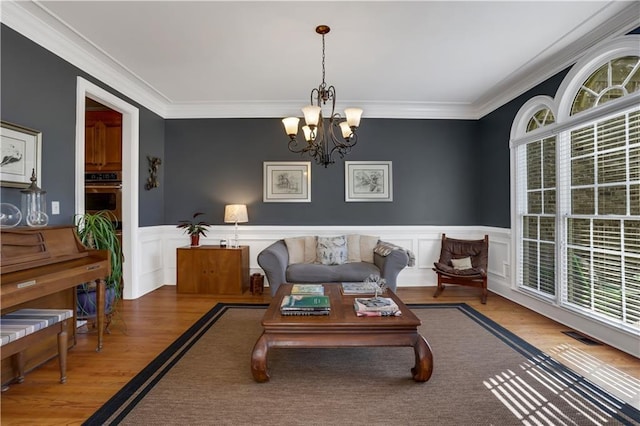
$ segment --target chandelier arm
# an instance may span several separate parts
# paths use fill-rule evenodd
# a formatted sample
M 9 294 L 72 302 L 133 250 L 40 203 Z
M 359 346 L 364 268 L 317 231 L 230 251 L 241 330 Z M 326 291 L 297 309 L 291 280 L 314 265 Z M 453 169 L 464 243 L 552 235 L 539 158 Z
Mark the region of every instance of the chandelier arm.
M 305 142 L 306 146 L 301 147 L 300 149 L 296 149 L 297 146 L 299 142 L 296 136 L 293 137 L 289 139 L 288 148 L 291 152 L 296 153 L 302 153 L 308 152 L 311 148 L 311 144 Z

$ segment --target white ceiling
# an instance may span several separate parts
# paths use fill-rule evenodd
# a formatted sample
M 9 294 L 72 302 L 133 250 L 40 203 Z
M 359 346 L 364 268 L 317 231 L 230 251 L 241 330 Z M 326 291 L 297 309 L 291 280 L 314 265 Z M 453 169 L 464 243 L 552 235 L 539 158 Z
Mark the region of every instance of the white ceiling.
M 639 2 L 605 1 L 336 1 L 332 2 L 292 1 L 42 1 L 38 2 L 2 2 L 3 22 L 166 118 L 177 117 L 276 117 L 300 113 L 299 107 L 308 103 L 310 90 L 321 83 L 321 37 L 313 31 L 318 24 L 328 24 L 332 30 L 326 37 L 326 82 L 336 87 L 339 107 L 362 106 L 366 117 L 448 118 L 479 118 L 574 62 L 586 48 L 639 26 Z

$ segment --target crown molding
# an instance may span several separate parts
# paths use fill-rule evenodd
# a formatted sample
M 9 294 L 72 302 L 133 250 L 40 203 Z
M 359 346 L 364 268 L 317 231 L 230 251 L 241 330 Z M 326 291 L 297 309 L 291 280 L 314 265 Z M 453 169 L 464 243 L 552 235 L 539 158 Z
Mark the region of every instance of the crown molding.
M 293 110 L 301 117 L 301 108 L 304 104 L 303 101 L 288 101 L 274 102 L 252 101 L 243 101 L 241 102 L 215 102 L 179 104 L 175 103 L 167 106 L 165 117 L 166 119 L 206 118 L 280 118 L 292 115 Z M 420 102 L 376 102 L 350 101 L 336 104 L 336 111 L 344 110 L 342 104 L 355 105 L 364 109 L 364 118 L 428 119 L 478 119 L 477 112 L 467 104 L 436 103 Z
M 1 22 L 95 78 L 164 118 L 263 118 L 291 116 L 291 111 L 299 111 L 301 101 L 288 101 L 272 102 L 256 101 L 180 103 L 173 102 L 136 74 L 97 47 L 87 39 L 71 29 L 38 1 L 2 1 Z M 464 103 L 350 101 L 354 105 L 358 105 L 365 109 L 365 117 L 374 118 L 419 119 L 461 119 L 476 120 L 486 115 L 576 62 L 585 51 L 604 41 L 624 34 L 640 25 L 640 19 L 637 13 L 637 1 L 631 3 L 612 18 L 574 43 L 567 50 L 536 63 L 546 52 L 541 53 L 494 87 L 472 104 Z M 568 38 L 576 29 L 566 33 Z
M 640 19 L 637 2 L 629 2 L 629 5 L 597 28 L 582 36 L 567 49 L 539 63 L 535 60 L 545 55 L 544 51 L 538 55 L 491 89 L 474 103 L 480 118 L 486 115 L 560 72 L 566 68 L 574 64 L 590 49 L 615 37 L 621 36 L 640 26 Z M 567 33 L 565 37 L 569 37 L 578 27 Z
M 1 22 L 46 49 L 107 85 L 144 106 L 159 115 L 163 117 L 169 100 L 135 74 L 106 54 L 89 41 L 72 30 L 42 5 L 36 2 L 28 1 L 2 1 L 2 13 L 0 17 Z

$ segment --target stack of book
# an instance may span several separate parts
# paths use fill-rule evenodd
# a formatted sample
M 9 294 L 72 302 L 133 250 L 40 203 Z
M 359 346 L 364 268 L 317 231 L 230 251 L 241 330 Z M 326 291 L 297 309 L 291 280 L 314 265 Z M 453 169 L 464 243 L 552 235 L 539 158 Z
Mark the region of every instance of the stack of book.
M 330 311 L 330 304 L 329 297 L 324 295 L 287 295 L 283 297 L 280 309 L 281 315 L 329 315 Z
M 357 316 L 400 316 L 401 312 L 397 304 L 391 298 L 377 297 L 372 298 L 356 298 L 354 301 L 354 309 Z

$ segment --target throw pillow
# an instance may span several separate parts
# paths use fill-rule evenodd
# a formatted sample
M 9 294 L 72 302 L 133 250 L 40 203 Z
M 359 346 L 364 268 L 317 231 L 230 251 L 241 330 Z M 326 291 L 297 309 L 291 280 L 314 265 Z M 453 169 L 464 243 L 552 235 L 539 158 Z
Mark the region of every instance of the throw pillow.
M 356 234 L 347 235 L 347 244 L 348 258 L 347 262 L 362 262 L 361 256 L 360 235 Z
M 304 263 L 316 263 L 316 236 L 305 236 L 304 239 L 305 243 L 304 252 Z
M 289 264 L 303 263 L 305 259 L 305 241 L 304 237 L 297 237 L 295 238 L 286 238 L 284 239 L 289 255 Z
M 471 269 L 473 268 L 470 257 L 464 257 L 466 258 L 455 259 L 451 259 L 451 262 L 454 269 L 458 269 L 462 270 L 467 269 Z
M 317 237 L 317 259 L 321 264 L 328 265 L 335 265 L 344 264 L 347 260 L 347 240 L 345 236 L 341 236 L 337 237 Z
M 374 250 L 379 240 L 379 236 L 374 236 L 360 235 L 360 257 L 363 262 L 374 263 Z

